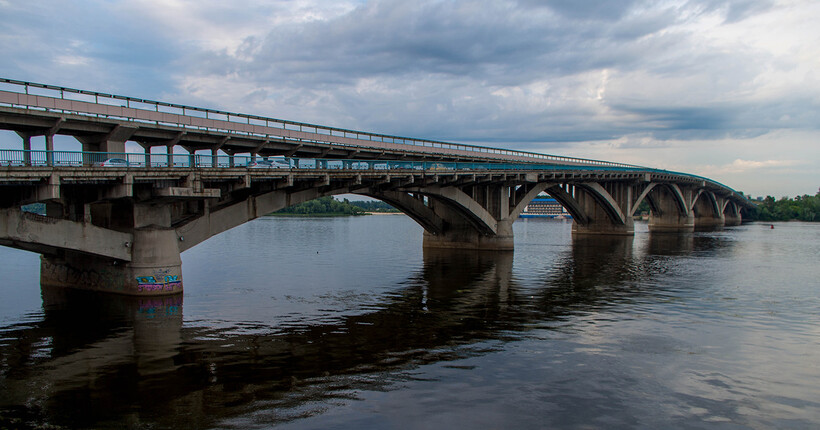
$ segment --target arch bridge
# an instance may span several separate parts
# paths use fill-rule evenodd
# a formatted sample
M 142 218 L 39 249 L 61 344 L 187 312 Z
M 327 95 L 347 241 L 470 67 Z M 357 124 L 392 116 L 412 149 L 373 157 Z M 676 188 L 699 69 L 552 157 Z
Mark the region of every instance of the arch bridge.
M 141 295 L 156 295 L 182 292 L 181 253 L 216 234 L 274 211 L 322 196 L 352 193 L 380 199 L 401 210 L 424 228 L 424 247 L 493 250 L 513 250 L 513 223 L 532 198 L 545 191 L 557 200 L 573 215 L 573 234 L 633 235 L 633 215 L 644 200 L 650 206 L 650 231 L 675 234 L 740 224 L 742 210 L 752 204 L 736 191 L 707 178 L 632 165 L 376 134 L 3 79 L 0 83 L 0 128 L 18 133 L 22 149 L 0 150 L 0 244 L 42 253 L 41 283 Z M 54 135 L 73 136 L 82 151 L 54 151 Z M 20 209 L 31 203 L 43 203 L 44 213 L 34 214 Z M 128 141 L 138 143 L 144 151 L 125 153 Z M 42 137 L 44 149 L 32 149 L 32 137 Z

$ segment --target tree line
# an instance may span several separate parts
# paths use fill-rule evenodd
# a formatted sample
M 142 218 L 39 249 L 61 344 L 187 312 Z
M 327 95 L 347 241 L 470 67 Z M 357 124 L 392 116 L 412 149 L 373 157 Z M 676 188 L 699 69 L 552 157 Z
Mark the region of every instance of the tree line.
M 744 212 L 744 218 L 749 220 L 770 221 L 781 221 L 796 220 L 812 222 L 820 222 L 820 191 L 814 196 L 805 195 L 792 198 L 784 197 L 778 200 L 771 196 L 767 196 L 762 202 L 757 202 L 757 207 L 747 212 Z
M 363 215 L 369 212 L 398 212 L 395 208 L 381 201 L 354 201 L 352 202 L 347 199 L 340 201 L 328 196 L 305 202 L 285 208 L 275 212 L 273 214 L 292 215 L 318 215 L 322 216 L 341 215 Z

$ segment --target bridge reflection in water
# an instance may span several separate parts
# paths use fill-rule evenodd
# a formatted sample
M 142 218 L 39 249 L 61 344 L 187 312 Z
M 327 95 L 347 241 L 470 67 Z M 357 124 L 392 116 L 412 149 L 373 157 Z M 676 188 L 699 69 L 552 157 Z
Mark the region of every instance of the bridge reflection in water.
M 0 417 L 16 417 L 27 421 L 78 427 L 156 426 L 165 427 L 208 427 L 225 420 L 251 416 L 270 424 L 315 414 L 360 390 L 387 390 L 402 377 L 396 375 L 421 365 L 485 354 L 493 341 L 515 339 L 535 328 L 560 330 L 577 315 L 605 310 L 659 293 L 645 286 L 657 272 L 657 258 L 693 252 L 693 236 L 651 235 L 643 247 L 634 251 L 632 237 L 576 237 L 570 250 L 545 265 L 550 273 L 539 287 L 521 287 L 513 272 L 513 253 L 425 249 L 423 268 L 404 282 L 406 286 L 384 297 L 373 312 L 341 317 L 330 323 L 292 327 L 257 327 L 250 331 L 233 328 L 214 329 L 183 324 L 182 296 L 148 298 L 102 295 L 77 290 L 43 288 L 43 320 L 7 327 L 0 345 L 0 374 L 4 375 Z

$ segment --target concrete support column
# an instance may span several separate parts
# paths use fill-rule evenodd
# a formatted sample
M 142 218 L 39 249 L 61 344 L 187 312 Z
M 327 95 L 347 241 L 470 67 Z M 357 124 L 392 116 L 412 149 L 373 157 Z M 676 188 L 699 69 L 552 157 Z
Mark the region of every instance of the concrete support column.
M 657 233 L 691 233 L 694 229 L 694 214 L 692 210 L 683 206 L 687 206 L 687 201 L 681 201 L 668 189 L 664 187 L 655 187 L 648 196 L 650 200 L 652 209 L 648 225 L 650 232 Z
M 721 213 L 721 216 L 702 216 L 704 217 L 696 216 L 695 221 L 694 227 L 695 231 L 711 231 L 718 230 L 722 229 L 725 224 L 725 221 Z
M 137 143 L 143 148 L 143 152 L 144 162 L 145 167 L 151 167 L 151 145 L 146 142 L 142 142 L 138 141 Z
M 54 134 L 45 134 L 46 157 L 46 161 L 47 165 L 52 166 L 53 162 L 54 140 L 53 142 Z
M 586 218 L 583 222 L 579 220 L 573 220 L 572 234 L 589 235 L 616 235 L 629 236 L 634 234 L 634 221 L 629 214 L 631 195 L 627 184 L 610 184 L 607 189 L 597 184 L 593 184 L 587 188 L 576 187 L 574 196 L 579 208 Z
M 144 229 L 134 231 L 132 243 L 125 243 L 121 246 L 131 247 L 132 261 L 125 262 L 73 252 L 64 252 L 58 256 L 43 255 L 41 259 L 41 284 L 45 286 L 64 287 L 117 293 L 138 296 L 152 296 L 182 293 L 183 289 L 182 282 L 181 261 L 177 235 L 173 229 Z
M 138 128 L 129 126 L 117 125 L 107 133 L 103 135 L 77 136 L 77 139 L 82 143 L 84 152 L 98 152 L 103 153 L 98 155 L 86 154 L 84 162 L 89 163 L 103 160 L 110 157 L 123 158 L 125 151 L 125 142 L 131 138 Z
M 724 216 L 715 199 L 714 195 L 708 192 L 702 192 L 699 196 L 694 205 L 693 210 L 695 215 L 694 224 L 695 231 L 710 231 L 722 229 L 725 223 Z
M 423 238 L 423 248 L 476 250 L 514 250 L 514 239 L 512 227 L 512 220 L 508 219 L 499 220 L 497 227 L 498 233 L 493 235 L 483 234 L 476 230 L 473 226 L 466 222 L 447 223 L 447 228 L 443 233 L 437 234 L 433 234 L 425 230 Z
M 724 226 L 736 226 L 741 225 L 742 221 L 742 216 L 738 207 L 734 202 L 727 202 L 726 207 L 723 213 L 724 217 Z
M 724 215 L 724 226 L 736 226 L 741 225 L 742 221 L 742 219 L 739 213 L 736 215 Z
M 125 147 L 125 141 L 115 141 L 109 140 L 101 143 L 100 148 L 101 152 L 111 153 L 122 154 L 126 152 Z
M 23 159 L 24 165 L 29 166 L 31 165 L 31 135 L 27 133 L 16 132 L 23 140 L 23 148 L 24 152 L 23 155 Z
M 487 250 L 511 250 L 515 247 L 512 226 L 514 220 L 509 217 L 509 209 L 502 218 L 495 214 L 504 206 L 500 201 L 503 191 L 497 186 L 477 186 L 470 190 L 471 195 L 459 192 L 464 199 L 458 203 L 434 196 L 428 196 L 428 206 L 443 222 L 441 231 L 434 234 L 425 230 L 423 240 L 423 247 L 428 248 Z M 476 212 L 484 211 L 482 219 Z
M 121 260 L 92 254 L 66 250 L 53 255 L 44 255 L 41 260 L 41 285 L 112 292 L 130 295 L 149 296 L 181 293 L 183 289 L 180 250 L 180 241 L 175 229 L 171 228 L 171 207 L 167 205 L 138 204 L 119 202 L 112 205 L 84 205 L 75 209 L 79 212 L 76 221 L 85 225 L 105 225 L 111 233 L 103 235 L 100 241 L 110 249 L 130 249 L 130 260 Z M 123 238 L 123 233 L 131 234 L 131 239 Z M 66 208 L 54 206 L 54 211 Z M 51 211 L 51 207 L 47 205 L 47 211 Z

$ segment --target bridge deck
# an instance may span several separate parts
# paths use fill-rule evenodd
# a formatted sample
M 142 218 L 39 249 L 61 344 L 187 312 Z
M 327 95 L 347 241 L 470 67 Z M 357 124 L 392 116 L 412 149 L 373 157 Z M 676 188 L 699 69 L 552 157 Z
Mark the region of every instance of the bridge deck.
M 464 161 L 488 161 L 531 162 L 574 165 L 598 165 L 616 167 L 636 167 L 627 164 L 452 143 L 365 132 L 161 102 L 6 79 L 0 79 L 0 128 L 36 135 L 50 131 L 77 136 L 93 134 L 104 136 L 110 133 L 118 126 L 137 128 L 129 138 L 148 146 L 161 146 L 170 142 L 194 150 L 222 149 L 234 153 L 252 152 L 267 155 L 292 155 L 325 158 L 363 158 Z

